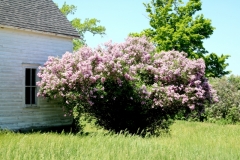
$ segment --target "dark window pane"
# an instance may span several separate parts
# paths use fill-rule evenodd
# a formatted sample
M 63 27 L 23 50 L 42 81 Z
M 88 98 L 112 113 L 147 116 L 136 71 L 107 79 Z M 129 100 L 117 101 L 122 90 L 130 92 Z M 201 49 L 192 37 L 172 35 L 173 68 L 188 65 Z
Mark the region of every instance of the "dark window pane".
M 25 80 L 25 84 L 26 86 L 30 86 L 31 73 L 31 69 L 27 68 L 25 72 L 25 77 L 26 75 Z
M 30 101 L 30 97 L 31 93 L 30 95 L 31 90 L 30 92 L 30 87 L 25 87 L 25 104 L 31 104 Z
M 32 74 L 31 78 L 32 76 L 32 81 L 31 85 L 34 86 L 36 86 L 36 69 L 32 69 Z
M 32 87 L 35 86 L 36 86 L 36 69 L 28 68 L 26 68 L 25 73 L 25 86 L 26 84 L 25 89 L 25 104 L 36 104 L 36 87 Z
M 35 87 L 31 87 L 32 90 L 31 95 L 31 104 L 36 104 L 35 101 L 35 94 L 36 96 L 35 92 L 36 88 Z

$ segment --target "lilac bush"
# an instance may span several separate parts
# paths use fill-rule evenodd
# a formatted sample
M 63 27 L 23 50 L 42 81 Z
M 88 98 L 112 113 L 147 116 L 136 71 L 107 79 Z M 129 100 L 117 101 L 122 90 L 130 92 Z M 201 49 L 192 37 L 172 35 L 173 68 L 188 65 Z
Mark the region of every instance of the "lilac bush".
M 108 42 L 103 45 L 93 49 L 89 47 L 84 47 L 74 53 L 65 53 L 62 58 L 54 57 L 49 57 L 43 68 L 41 66 L 38 75 L 42 80 L 36 84 L 40 87 L 38 96 L 47 97 L 51 99 L 60 98 L 63 100 L 64 108 L 69 111 L 74 110 L 80 112 L 84 111 L 95 117 L 97 124 L 107 129 L 118 132 L 125 129 L 132 133 L 145 130 L 153 132 L 163 124 L 168 118 L 173 116 L 182 108 L 187 107 L 193 110 L 198 106 L 202 106 L 207 101 L 212 102 L 217 100 L 215 92 L 211 87 L 204 75 L 205 71 L 204 59 L 191 60 L 186 58 L 187 54 L 182 52 L 172 51 L 156 53 L 153 44 L 149 43 L 145 37 L 139 38 L 128 37 L 124 43 L 115 44 Z

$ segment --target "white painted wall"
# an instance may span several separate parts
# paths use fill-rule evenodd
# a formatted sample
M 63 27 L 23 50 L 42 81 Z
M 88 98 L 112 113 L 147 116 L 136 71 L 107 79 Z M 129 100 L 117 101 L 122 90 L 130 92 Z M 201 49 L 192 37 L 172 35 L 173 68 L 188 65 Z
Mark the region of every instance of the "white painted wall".
M 71 118 L 67 117 L 64 117 L 61 106 L 53 103 L 50 103 L 45 100 L 40 99 L 37 107 L 26 107 L 24 103 L 25 101 L 24 74 L 25 64 L 39 64 L 43 65 L 46 61 L 49 56 L 59 56 L 59 57 L 67 51 L 72 52 L 72 39 L 64 37 L 41 34 L 27 31 L 15 30 L 17 29 L 0 28 L 0 129 L 9 129 L 14 130 L 26 128 L 37 127 L 58 126 L 71 124 Z

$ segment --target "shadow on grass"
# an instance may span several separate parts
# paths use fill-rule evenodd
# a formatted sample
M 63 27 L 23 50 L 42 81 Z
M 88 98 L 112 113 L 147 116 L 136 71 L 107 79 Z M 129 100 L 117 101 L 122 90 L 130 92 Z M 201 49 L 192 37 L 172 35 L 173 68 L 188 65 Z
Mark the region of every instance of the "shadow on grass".
M 158 135 L 144 134 L 146 135 L 136 134 L 132 134 L 127 131 L 128 130 L 123 130 L 117 133 L 113 132 L 114 131 L 109 131 L 101 129 L 97 129 L 90 131 L 83 130 L 81 131 L 77 131 L 70 125 L 67 126 L 63 126 L 45 127 L 32 127 L 23 129 L 15 130 L 1 130 L 0 128 L 0 133 L 2 134 L 7 133 L 11 133 L 30 134 L 38 133 L 43 134 L 49 133 L 60 134 L 70 135 L 83 136 L 94 136 L 102 134 L 100 135 L 104 136 L 117 136 L 130 137 L 135 136 L 143 138 L 160 137 L 167 137 L 171 136 L 171 134 L 170 130 L 167 131 L 163 130 L 162 129 Z

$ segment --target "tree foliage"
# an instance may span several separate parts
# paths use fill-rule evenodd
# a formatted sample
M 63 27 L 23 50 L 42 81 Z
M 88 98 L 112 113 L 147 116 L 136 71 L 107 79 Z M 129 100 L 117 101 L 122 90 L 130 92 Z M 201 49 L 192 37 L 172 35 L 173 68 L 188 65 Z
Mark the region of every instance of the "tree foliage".
M 97 24 L 101 21 L 94 18 L 90 19 L 88 18 L 86 19 L 82 22 L 80 18 L 75 18 L 71 21 L 70 21 L 73 27 L 76 28 L 76 29 L 80 35 L 80 38 L 78 39 L 74 39 L 73 42 L 74 48 L 72 48 L 76 51 L 77 50 L 84 45 L 86 45 L 86 41 L 84 38 L 84 34 L 87 32 L 89 32 L 93 34 L 94 35 L 98 34 L 99 35 L 103 36 L 104 35 L 106 30 L 104 26 L 99 25 Z M 60 11 L 66 16 L 70 15 L 68 14 L 73 14 L 76 12 L 77 8 L 77 6 L 73 5 L 68 5 L 65 1 L 62 7 L 60 7 Z
M 50 57 L 43 67 L 40 67 L 40 71 L 38 75 L 42 80 L 36 84 L 40 87 L 38 95 L 52 99 L 58 97 L 63 99 L 63 106 L 70 111 L 74 110 L 78 112 L 84 111 L 96 118 L 96 123 L 106 129 L 118 132 L 125 129 L 131 133 L 144 133 L 149 132 L 154 133 L 160 128 L 168 128 L 169 117 L 174 117 L 176 113 L 180 110 L 187 107 L 193 110 L 199 106 L 203 106 L 206 100 L 211 102 L 216 100 L 215 94 L 204 75 L 205 67 L 203 59 L 191 60 L 186 57 L 186 53 L 175 51 L 156 53 L 153 45 L 148 42 L 146 38 L 131 38 L 126 39 L 126 42 L 119 44 L 106 43 L 103 47 L 93 49 L 89 47 L 83 47 L 78 51 L 74 53 L 65 53 L 62 58 Z
M 215 90 L 217 91 L 219 102 L 211 105 L 206 108 L 206 117 L 208 121 L 213 122 L 219 122 L 235 124 L 236 123 L 240 123 L 240 98 L 239 100 L 240 94 L 240 76 L 236 76 L 232 75 L 228 77 L 216 78 L 210 78 L 210 82 Z
M 203 40 L 209 38 L 213 33 L 214 28 L 211 24 L 211 20 L 204 18 L 203 14 L 197 15 L 196 16 L 196 12 L 201 10 L 201 0 L 190 0 L 184 5 L 183 0 L 153 0 L 149 3 L 144 4 L 147 12 L 150 19 L 150 24 L 151 28 L 143 30 L 141 33 L 132 33 L 129 35 L 138 37 L 143 35 L 150 38 L 152 42 L 156 45 L 158 51 L 166 51 L 173 50 L 182 51 L 188 54 L 188 58 L 194 59 L 203 58 L 206 64 L 206 77 L 220 77 L 230 73 L 231 72 L 225 70 L 228 65 L 225 60 L 230 56 L 228 55 L 224 55 L 218 56 L 217 54 L 213 53 L 206 55 L 208 52 L 203 45 Z

